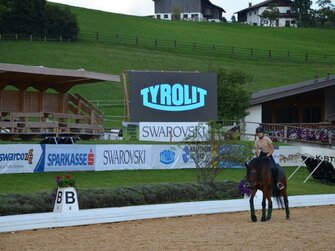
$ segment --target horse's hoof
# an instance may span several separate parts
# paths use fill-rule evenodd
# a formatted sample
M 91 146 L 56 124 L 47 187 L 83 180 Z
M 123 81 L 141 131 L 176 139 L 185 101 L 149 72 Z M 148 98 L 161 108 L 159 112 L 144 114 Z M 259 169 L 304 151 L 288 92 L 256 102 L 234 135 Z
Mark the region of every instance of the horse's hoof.
M 290 220 L 290 217 L 288 216 L 286 216 L 286 220 Z
M 267 221 L 271 220 L 271 217 L 266 219 Z
M 257 218 L 254 214 L 253 216 L 252 214 L 251 219 L 253 222 L 257 222 Z
M 261 218 L 261 222 L 266 222 L 267 219 L 265 218 Z

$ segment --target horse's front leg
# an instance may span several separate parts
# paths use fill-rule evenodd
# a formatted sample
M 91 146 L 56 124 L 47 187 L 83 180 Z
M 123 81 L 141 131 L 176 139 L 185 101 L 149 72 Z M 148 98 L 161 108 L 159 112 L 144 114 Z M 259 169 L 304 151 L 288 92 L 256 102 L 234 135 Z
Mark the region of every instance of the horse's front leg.
M 271 218 L 272 216 L 272 211 L 273 207 L 272 200 L 271 195 L 272 197 L 272 187 L 270 187 L 266 193 L 266 197 L 268 201 L 268 210 L 266 219 L 268 222 Z
M 262 211 L 261 220 L 262 222 L 266 221 L 266 199 L 265 192 L 263 192 L 262 207 Z
M 251 193 L 249 202 L 250 202 L 251 219 L 254 223 L 255 222 L 257 221 L 257 217 L 255 213 L 254 203 L 254 199 L 257 189 L 253 189 Z

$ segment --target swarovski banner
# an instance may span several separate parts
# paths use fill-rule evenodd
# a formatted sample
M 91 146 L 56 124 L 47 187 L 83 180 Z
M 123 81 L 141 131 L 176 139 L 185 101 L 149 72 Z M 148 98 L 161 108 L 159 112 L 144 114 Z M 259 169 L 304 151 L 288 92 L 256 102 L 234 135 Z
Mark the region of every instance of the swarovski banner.
M 132 71 L 129 74 L 129 98 L 130 104 L 129 108 L 130 116 L 130 122 L 163 122 L 176 121 L 184 122 L 217 120 L 217 82 L 215 73 L 178 72 L 154 72 Z
M 207 123 L 201 122 L 156 122 L 139 122 L 139 140 L 144 141 L 172 142 L 189 141 L 204 141 L 208 140 L 208 129 L 209 127 Z
M 190 168 L 195 168 L 194 162 L 190 161 L 189 152 L 185 152 L 185 146 L 171 145 L 96 145 L 96 150 L 97 154 L 96 159 L 96 171 L 110 170 L 141 169 L 167 169 Z
M 42 154 L 43 152 L 41 145 L 17 144 L 10 144 L 6 145 L 0 145 L 0 173 L 32 173 L 42 160 L 43 158 Z

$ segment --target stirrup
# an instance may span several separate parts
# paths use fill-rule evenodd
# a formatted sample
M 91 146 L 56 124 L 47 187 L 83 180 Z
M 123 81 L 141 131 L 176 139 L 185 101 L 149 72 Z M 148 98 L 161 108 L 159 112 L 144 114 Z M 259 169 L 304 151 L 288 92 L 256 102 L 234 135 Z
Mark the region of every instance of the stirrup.
M 277 185 L 278 189 L 280 190 L 284 189 L 285 186 L 280 182 L 278 182 Z

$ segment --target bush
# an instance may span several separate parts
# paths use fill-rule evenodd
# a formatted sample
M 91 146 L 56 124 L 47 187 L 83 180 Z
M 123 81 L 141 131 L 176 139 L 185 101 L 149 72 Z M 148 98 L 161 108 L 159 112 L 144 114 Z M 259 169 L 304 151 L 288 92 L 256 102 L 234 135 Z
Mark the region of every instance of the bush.
M 216 182 L 211 184 L 193 183 L 188 183 L 178 184 L 174 183 L 154 184 L 141 185 L 129 187 L 90 189 L 77 189 L 79 204 L 79 209 L 87 209 L 113 207 L 119 207 L 135 205 L 142 205 L 192 201 L 215 200 L 241 198 L 237 183 L 227 181 L 225 182 Z M 51 212 L 53 209 L 54 199 L 51 193 L 46 193 L 26 194 L 24 195 L 16 194 L 5 196 L 0 196 L 0 216 L 31 213 Z

